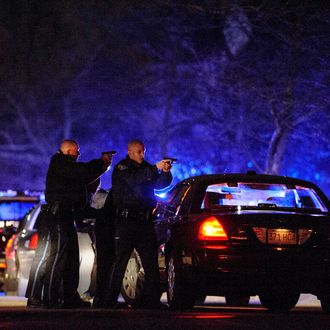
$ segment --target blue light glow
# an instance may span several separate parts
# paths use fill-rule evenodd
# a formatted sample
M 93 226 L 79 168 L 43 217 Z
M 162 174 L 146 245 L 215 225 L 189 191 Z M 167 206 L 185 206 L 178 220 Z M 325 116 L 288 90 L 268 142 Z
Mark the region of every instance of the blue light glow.
M 16 202 L 4 202 L 0 203 L 0 220 L 19 220 L 23 218 L 26 214 L 36 203 L 37 202 L 20 202 L 14 201 Z
M 167 193 L 172 189 L 173 185 L 171 185 L 163 189 L 160 189 L 154 190 L 154 192 L 157 198 L 164 199 L 167 197 Z
M 202 10 L 191 10 L 191 6 L 177 5 L 175 1 L 140 2 L 126 1 L 126 7 L 115 1 L 113 13 L 121 12 L 119 16 L 103 10 L 104 2 L 99 6 L 61 6 L 61 2 L 52 2 L 49 19 L 39 17 L 43 12 L 22 11 L 20 20 L 10 6 L 2 6 L 3 16 L 8 18 L 8 22 L 39 22 L 31 37 L 24 28 L 16 28 L 14 23 L 5 27 L 3 67 L 6 74 L 3 80 L 3 90 L 10 90 L 17 85 L 17 91 L 1 98 L 2 134 L 0 141 L 2 149 L 0 181 L 2 189 L 44 189 L 49 158 L 57 150 L 62 134 L 78 140 L 82 151 L 81 162 L 100 157 L 100 151 L 114 149 L 118 151 L 108 172 L 102 176 L 102 188 L 111 189 L 111 175 L 115 164 L 126 155 L 128 140 L 139 138 L 145 142 L 147 149 L 146 160 L 154 164 L 166 155 L 179 159 L 172 167 L 173 184 L 192 176 L 216 173 L 244 173 L 248 170 L 254 170 L 258 173 L 271 173 L 315 181 L 330 196 L 329 158 L 330 154 L 328 96 L 328 73 L 330 69 L 330 59 L 322 54 L 329 53 L 329 44 L 322 41 L 329 36 L 329 14 L 308 1 L 296 12 L 295 6 L 289 6 L 279 22 L 272 18 L 273 12 L 272 6 L 261 6 L 259 15 L 245 15 L 245 1 L 235 1 L 230 10 L 223 10 L 221 1 L 192 1 Z M 27 129 L 18 115 L 15 120 L 12 111 L 13 104 L 29 111 L 31 99 L 20 95 L 20 89 L 31 95 L 37 92 L 33 111 L 26 114 L 26 124 L 36 139 L 44 139 L 42 148 L 35 150 L 33 140 L 26 136 Z M 36 56 L 16 56 L 15 39 L 23 40 L 27 37 L 37 41 L 47 39 L 51 42 L 36 42 L 32 50 Z M 299 40 L 309 51 L 288 42 L 297 27 L 291 20 L 299 15 Z M 30 68 L 29 74 L 34 82 L 31 86 L 16 67 Z M 66 20 L 64 26 L 57 16 L 59 12 L 67 17 L 79 11 L 75 20 Z M 290 90 L 290 106 L 283 106 L 283 96 L 287 95 Z M 70 66 L 63 60 L 63 49 L 70 55 Z M 16 152 L 22 148 L 22 140 L 27 145 L 19 155 L 24 162 L 18 161 Z M 52 21 L 59 25 L 54 35 L 47 35 L 53 30 Z M 113 42 L 108 42 L 109 31 L 115 31 Z M 273 90 L 278 97 L 263 97 Z M 166 192 L 155 192 L 159 198 L 165 198 Z M 76 72 L 83 72 L 79 79 L 75 80 Z M 12 65 L 12 58 L 18 61 L 17 66 Z M 64 38 L 54 39 L 58 32 Z M 63 91 L 70 91 L 69 99 Z M 36 58 L 39 65 L 31 64 Z

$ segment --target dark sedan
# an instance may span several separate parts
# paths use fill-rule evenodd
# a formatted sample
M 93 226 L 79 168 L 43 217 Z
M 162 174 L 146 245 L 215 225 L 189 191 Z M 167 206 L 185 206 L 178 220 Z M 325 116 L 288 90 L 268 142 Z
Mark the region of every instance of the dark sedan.
M 239 174 L 204 175 L 187 179 L 177 184 L 169 193 L 165 201 L 160 203 L 156 210 L 156 231 L 159 242 L 159 267 L 164 291 L 167 291 L 168 303 L 174 309 L 185 309 L 193 307 L 195 301 L 208 295 L 225 296 L 228 305 L 247 305 L 251 296 L 258 295 L 262 304 L 267 308 L 274 311 L 288 311 L 295 306 L 301 293 L 310 293 L 316 295 L 321 301 L 322 308 L 325 312 L 330 313 L 330 226 L 329 201 L 322 191 L 315 185 L 306 181 L 280 176 L 250 174 Z M 137 268 L 139 273 L 136 277 L 136 288 L 142 290 L 141 270 Z M 137 260 L 135 264 L 139 263 L 138 256 L 131 256 Z M 135 289 L 133 298 L 138 299 Z

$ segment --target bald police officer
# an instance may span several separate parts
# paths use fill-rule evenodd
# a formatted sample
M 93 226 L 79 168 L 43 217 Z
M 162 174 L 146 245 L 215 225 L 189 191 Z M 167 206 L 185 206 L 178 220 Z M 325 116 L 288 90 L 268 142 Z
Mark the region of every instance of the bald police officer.
M 161 161 L 154 165 L 149 164 L 144 158 L 145 150 L 144 143 L 139 140 L 134 140 L 128 143 L 128 153 L 125 159 L 121 160 L 115 167 L 112 175 L 111 204 L 115 211 L 115 233 L 114 238 L 115 258 L 110 277 L 109 290 L 106 301 L 106 307 L 115 308 L 118 306 L 117 299 L 120 291 L 125 270 L 130 256 L 135 247 L 140 257 L 145 273 L 144 291 L 142 305 L 146 308 L 161 308 L 160 297 L 159 277 L 158 264 L 158 250 L 153 221 L 152 216 L 152 212 L 156 205 L 156 199 L 154 193 L 154 189 L 160 189 L 169 186 L 172 180 L 172 176 L 170 172 L 171 165 L 165 161 Z
M 60 149 L 51 159 L 47 174 L 45 197 L 48 209 L 47 223 L 50 239 L 50 249 L 46 264 L 44 290 L 44 302 L 46 306 L 50 308 L 63 307 L 67 308 L 88 307 L 90 304 L 81 300 L 77 290 L 79 282 L 79 250 L 75 223 L 78 219 L 78 216 L 87 203 L 87 186 L 93 183 L 107 170 L 111 163 L 111 155 L 105 154 L 99 159 L 95 159 L 89 162 L 78 162 L 80 151 L 78 143 L 73 140 L 65 140 L 60 144 Z M 63 301 L 60 302 L 61 294 L 60 292 L 61 284 L 63 284 Z

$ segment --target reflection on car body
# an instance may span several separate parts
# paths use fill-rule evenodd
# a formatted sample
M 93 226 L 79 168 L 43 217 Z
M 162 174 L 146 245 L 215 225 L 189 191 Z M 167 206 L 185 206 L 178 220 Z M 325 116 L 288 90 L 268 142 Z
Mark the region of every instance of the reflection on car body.
M 225 296 L 228 305 L 247 305 L 251 296 L 258 295 L 262 304 L 270 310 L 287 311 L 295 306 L 301 293 L 310 293 L 319 297 L 324 312 L 330 312 L 330 228 L 329 201 L 322 191 L 315 185 L 306 181 L 280 176 L 249 174 L 221 174 L 217 175 L 204 175 L 187 179 L 177 184 L 168 194 L 167 198 L 157 206 L 155 227 L 159 242 L 159 267 L 164 291 L 166 291 L 170 307 L 177 309 L 191 308 L 198 299 L 202 299 L 207 295 Z

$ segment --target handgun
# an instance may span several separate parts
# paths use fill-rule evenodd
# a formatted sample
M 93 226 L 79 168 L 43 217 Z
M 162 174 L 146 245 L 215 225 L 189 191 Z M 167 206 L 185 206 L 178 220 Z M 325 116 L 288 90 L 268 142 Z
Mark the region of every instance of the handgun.
M 163 161 L 165 161 L 167 163 L 172 164 L 177 163 L 177 158 L 167 157 L 163 157 Z
M 101 156 L 106 155 L 107 155 L 107 154 L 111 156 L 112 158 L 112 156 L 117 154 L 117 151 L 113 150 L 109 151 L 105 151 L 101 153 L 103 155 Z

